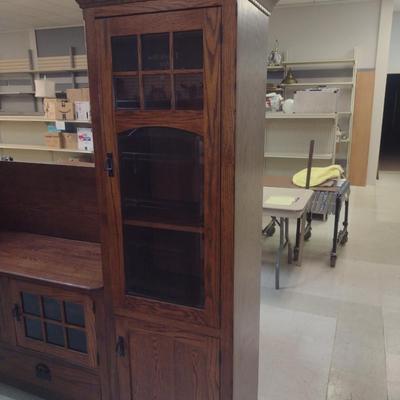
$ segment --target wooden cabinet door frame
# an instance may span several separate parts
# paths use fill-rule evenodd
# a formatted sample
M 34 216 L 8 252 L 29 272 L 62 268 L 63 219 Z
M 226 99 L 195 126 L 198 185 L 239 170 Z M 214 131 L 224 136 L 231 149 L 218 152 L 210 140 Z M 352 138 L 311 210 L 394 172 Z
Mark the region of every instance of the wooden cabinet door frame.
M 62 289 L 44 286 L 17 280 L 13 280 L 10 287 L 13 304 L 17 307 L 15 313 L 19 314 L 15 316 L 14 321 L 16 336 L 16 345 L 22 347 L 59 357 L 74 364 L 78 364 L 86 367 L 97 368 L 97 347 L 95 325 L 95 319 L 93 302 L 88 295 L 76 292 L 67 291 Z M 79 328 L 78 326 L 67 324 L 65 316 L 65 311 L 61 305 L 63 318 L 61 322 L 54 321 L 45 318 L 43 308 L 41 302 L 41 317 L 36 317 L 24 313 L 21 296 L 21 292 L 32 294 L 41 297 L 48 297 L 60 301 L 62 305 L 66 301 L 81 305 L 83 306 L 85 321 L 85 328 Z M 45 339 L 46 335 L 43 324 L 47 322 L 61 325 L 65 328 L 84 330 L 86 334 L 87 354 L 50 344 L 46 343 Z M 28 337 L 25 332 L 24 317 L 40 320 L 42 325 L 42 331 L 43 341 L 34 340 Z M 65 334 L 64 340 L 67 344 L 67 338 Z
M 105 159 L 107 154 L 113 154 L 113 176 L 109 177 L 104 170 L 102 174 L 105 192 L 107 223 L 105 242 L 108 254 L 106 267 L 111 281 L 105 283 L 111 286 L 114 312 L 121 315 L 136 316 L 140 314 L 145 317 L 151 315 L 162 318 L 171 318 L 193 324 L 219 327 L 220 320 L 220 174 L 221 50 L 221 8 L 207 8 L 195 10 L 166 12 L 154 14 L 147 14 L 96 20 L 97 45 L 99 80 L 99 108 L 101 112 L 101 133 Z M 146 126 L 172 127 L 195 133 L 203 137 L 205 150 L 204 163 L 204 265 L 205 306 L 201 309 L 135 296 L 125 295 L 125 288 L 123 238 L 123 229 L 119 180 L 117 134 L 126 130 Z M 204 59 L 204 109 L 200 111 L 181 111 L 177 110 L 165 111 L 115 111 L 113 95 L 111 43 L 111 37 L 162 32 L 170 32 L 198 30 L 203 29 Z
M 9 278 L 0 276 L 0 342 L 2 342 L 15 345 L 15 332 L 13 327 L 12 318 L 12 305 L 10 299 L 10 293 L 9 282 L 10 282 Z
M 176 330 L 161 325 L 149 324 L 139 324 L 135 321 L 130 321 L 126 319 L 116 319 L 116 333 L 118 338 L 123 338 L 125 344 L 123 355 L 118 356 L 117 360 L 120 400 L 145 400 L 145 396 L 149 395 L 146 390 L 146 386 L 155 387 L 154 400 L 218 400 L 220 396 L 220 371 L 219 364 L 220 350 L 219 339 L 214 337 L 202 336 L 180 330 Z M 192 376 L 197 388 L 190 387 L 189 379 L 179 378 L 181 364 L 185 359 L 188 364 L 181 368 Z M 186 346 L 191 349 L 189 356 L 190 362 L 176 347 L 180 345 Z M 134 365 L 138 354 L 149 362 L 139 362 L 140 366 Z M 202 369 L 199 354 L 205 355 L 206 365 Z M 152 343 L 148 347 L 138 344 L 142 340 Z M 195 393 L 191 392 L 195 388 Z

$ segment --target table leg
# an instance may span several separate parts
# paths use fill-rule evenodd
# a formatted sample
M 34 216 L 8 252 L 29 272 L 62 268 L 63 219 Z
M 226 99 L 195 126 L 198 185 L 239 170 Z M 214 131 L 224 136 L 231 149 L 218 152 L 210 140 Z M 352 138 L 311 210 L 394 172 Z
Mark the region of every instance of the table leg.
M 298 252 L 297 265 L 300 266 L 302 265 L 303 254 L 304 250 L 305 235 L 306 221 L 306 213 L 305 213 L 301 216 L 300 221 L 300 228 L 299 247 Z
M 296 260 L 297 262 L 299 255 L 300 238 L 301 234 L 301 218 L 299 218 L 297 219 L 296 236 L 296 240 L 295 245 L 293 258 L 295 262 Z
M 287 245 L 288 249 L 288 263 L 291 264 L 293 263 L 293 253 L 292 244 L 290 240 L 289 227 L 289 219 L 287 218 L 285 218 L 285 244 Z
M 280 218 L 279 231 L 280 229 L 280 239 L 276 262 L 275 267 L 275 288 L 278 290 L 280 287 L 280 270 L 281 258 L 284 246 L 285 234 L 284 235 L 285 225 L 285 220 L 284 218 Z
M 341 209 L 342 203 L 342 199 L 340 195 L 336 197 L 335 216 L 334 231 L 333 244 L 331 256 L 331 261 L 330 263 L 331 267 L 335 267 L 336 265 L 337 254 L 338 236 L 339 225 Z

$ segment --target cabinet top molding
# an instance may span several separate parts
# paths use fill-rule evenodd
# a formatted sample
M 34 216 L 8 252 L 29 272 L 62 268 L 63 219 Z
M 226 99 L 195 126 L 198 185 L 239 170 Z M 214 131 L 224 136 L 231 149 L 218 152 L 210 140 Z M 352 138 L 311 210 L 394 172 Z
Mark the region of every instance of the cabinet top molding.
M 93 7 L 99 7 L 111 5 L 121 5 L 125 4 L 142 2 L 153 1 L 151 0 L 76 0 L 79 5 L 82 9 Z M 266 8 L 270 13 L 278 2 L 278 0 L 258 0 L 254 1 L 248 0 L 237 0 L 238 2 L 243 1 L 247 1 L 251 3 L 258 3 L 262 7 Z M 164 0 L 165 3 L 173 3 L 177 0 Z M 227 2 L 231 2 L 233 0 L 221 0 L 221 3 Z

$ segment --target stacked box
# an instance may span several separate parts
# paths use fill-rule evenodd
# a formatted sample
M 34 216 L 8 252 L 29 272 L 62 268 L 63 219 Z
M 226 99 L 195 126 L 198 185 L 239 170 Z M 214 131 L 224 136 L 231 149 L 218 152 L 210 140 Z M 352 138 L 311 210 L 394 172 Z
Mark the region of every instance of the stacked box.
M 45 98 L 44 101 L 44 106 L 45 118 L 51 120 L 74 120 L 74 107 L 73 103 L 67 100 L 61 99 L 53 99 Z

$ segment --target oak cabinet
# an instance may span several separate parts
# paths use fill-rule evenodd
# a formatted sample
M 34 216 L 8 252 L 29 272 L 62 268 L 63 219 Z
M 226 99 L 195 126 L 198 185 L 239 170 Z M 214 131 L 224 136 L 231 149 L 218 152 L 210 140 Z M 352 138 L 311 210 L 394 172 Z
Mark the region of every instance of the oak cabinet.
M 92 113 L 96 150 L 96 165 L 105 167 L 98 170 L 103 260 L 106 300 L 114 323 L 113 339 L 116 349 L 111 358 L 118 372 L 112 382 L 115 397 L 126 400 L 257 400 L 261 249 L 259 236 L 262 206 L 263 137 L 264 129 L 268 11 L 274 0 L 76 0 L 85 11 Z
M 121 400 L 187 400 L 219 400 L 219 343 L 217 339 L 180 331 L 175 331 L 161 327 L 143 327 L 137 323 L 118 320 L 116 327 L 118 339 L 124 338 L 125 347 L 119 348 L 118 365 L 119 387 Z

